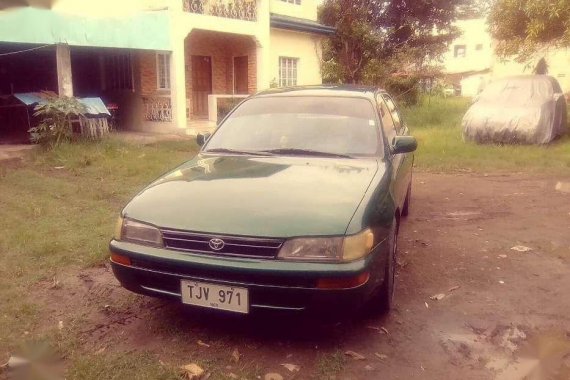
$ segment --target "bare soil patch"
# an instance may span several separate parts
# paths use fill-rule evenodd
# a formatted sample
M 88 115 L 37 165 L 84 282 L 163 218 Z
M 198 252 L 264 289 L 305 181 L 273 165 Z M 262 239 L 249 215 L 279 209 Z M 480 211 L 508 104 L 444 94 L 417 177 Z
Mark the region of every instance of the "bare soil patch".
M 77 335 L 84 353 L 151 351 L 162 362 L 177 365 L 198 361 L 214 373 L 211 378 L 224 378 L 231 372 L 248 379 L 269 372 L 278 372 L 286 378 L 307 379 L 327 377 L 331 374 L 321 368 L 348 349 L 366 357 L 365 361 L 347 357 L 339 361 L 341 368 L 334 368 L 335 379 L 521 379 L 529 375 L 533 379 L 569 379 L 570 369 L 570 194 L 555 190 L 556 182 L 569 179 L 531 177 L 519 175 L 461 175 L 420 173 L 415 176 L 411 213 L 401 226 L 396 308 L 390 315 L 359 318 L 342 324 L 318 326 L 303 320 L 270 315 L 252 319 L 189 310 L 177 304 L 131 294 L 120 287 L 107 266 L 59 274 L 57 287 L 50 286 L 51 282 L 34 286 L 36 302 L 41 306 L 45 328 L 55 327 L 63 320 L 63 330 Z M 293 373 L 282 367 L 283 362 L 299 365 L 301 371 Z M 511 250 L 516 245 L 532 248 L 527 253 Z M 236 363 L 231 355 L 237 348 L 241 359 Z

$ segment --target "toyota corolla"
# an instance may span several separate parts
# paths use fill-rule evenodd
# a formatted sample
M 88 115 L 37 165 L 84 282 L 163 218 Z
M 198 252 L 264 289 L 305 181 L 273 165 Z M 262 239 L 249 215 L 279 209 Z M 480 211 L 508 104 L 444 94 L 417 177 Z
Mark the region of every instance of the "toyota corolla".
M 245 314 L 266 309 L 334 316 L 367 308 L 389 310 L 393 303 L 398 234 L 400 224 L 410 209 L 413 155 L 416 145 L 393 99 L 383 90 L 368 87 L 318 86 L 281 89 L 262 92 L 245 100 L 226 117 L 212 135 L 198 135 L 201 151 L 193 158 L 155 181 L 134 197 L 122 211 L 110 246 L 112 267 L 116 277 L 125 288 L 145 295 L 167 297 L 184 304 Z

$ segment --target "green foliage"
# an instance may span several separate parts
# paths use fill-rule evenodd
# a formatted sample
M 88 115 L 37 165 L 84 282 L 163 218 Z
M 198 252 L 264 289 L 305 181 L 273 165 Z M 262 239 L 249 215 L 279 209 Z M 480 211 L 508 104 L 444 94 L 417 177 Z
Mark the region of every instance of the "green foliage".
M 452 25 L 456 15 L 455 6 L 461 0 L 444 0 L 416 1 L 394 0 L 389 1 L 377 0 L 325 0 L 319 11 L 319 18 L 322 23 L 335 27 L 336 33 L 323 44 L 323 80 L 327 83 L 354 83 L 377 84 L 384 81 L 388 76 L 394 73 L 424 71 L 433 58 L 446 51 L 448 43 L 456 37 L 457 31 Z M 437 34 L 433 33 L 434 29 L 438 30 Z
M 409 106 L 417 104 L 420 96 L 419 78 L 413 76 L 403 77 L 397 77 L 393 76 L 388 78 L 386 82 L 384 87 L 388 92 L 390 94 L 396 98 L 399 103 L 405 106 Z
M 51 96 L 46 96 L 46 101 L 36 106 L 34 116 L 42 119 L 39 125 L 30 129 L 31 137 L 32 142 L 40 144 L 44 146 L 52 147 L 60 145 L 62 142 L 71 140 L 72 134 L 72 129 L 71 122 L 73 119 L 83 115 L 85 111 L 85 106 L 79 102 L 78 98 Z
M 565 47 L 570 46 L 570 0 L 496 0 L 492 7 L 489 19 L 491 33 L 498 42 L 496 52 L 503 57 L 515 56 L 520 61 L 526 61 L 529 56 L 546 47 Z

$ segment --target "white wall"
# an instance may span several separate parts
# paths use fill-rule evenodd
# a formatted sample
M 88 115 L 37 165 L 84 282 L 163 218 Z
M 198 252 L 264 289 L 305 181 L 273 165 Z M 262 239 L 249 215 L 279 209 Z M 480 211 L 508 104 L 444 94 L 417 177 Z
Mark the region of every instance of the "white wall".
M 460 30 L 462 34 L 450 44 L 448 51 L 442 56 L 443 60 L 444 72 L 448 74 L 468 72 L 471 71 L 481 71 L 492 67 L 493 55 L 492 39 L 488 31 L 488 27 L 485 19 L 472 19 L 470 20 L 460 20 L 455 24 Z M 455 57 L 455 47 L 459 45 L 465 45 L 465 57 Z M 477 45 L 480 45 L 480 50 L 477 50 Z
M 301 4 L 292 4 L 288 2 L 281 0 L 270 0 L 270 12 L 273 13 L 287 16 L 308 19 L 313 21 L 317 21 L 317 0 L 301 0 Z
M 297 85 L 321 84 L 322 80 L 320 68 L 321 58 L 321 49 L 320 38 L 314 35 L 276 29 L 271 29 L 270 38 L 270 72 L 271 80 L 275 79 L 279 84 L 279 57 L 284 57 L 299 58 L 298 64 Z

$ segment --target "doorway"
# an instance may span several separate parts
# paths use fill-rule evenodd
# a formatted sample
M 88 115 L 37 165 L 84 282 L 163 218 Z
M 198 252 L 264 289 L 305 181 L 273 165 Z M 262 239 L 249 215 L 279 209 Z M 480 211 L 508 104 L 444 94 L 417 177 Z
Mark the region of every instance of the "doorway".
M 241 56 L 239 57 L 234 57 L 234 65 L 233 63 L 234 71 L 234 94 L 248 94 L 248 56 Z
M 211 57 L 207 56 L 192 56 L 192 92 L 193 116 L 202 118 L 208 116 L 208 95 L 212 94 L 212 66 Z

